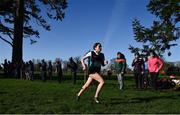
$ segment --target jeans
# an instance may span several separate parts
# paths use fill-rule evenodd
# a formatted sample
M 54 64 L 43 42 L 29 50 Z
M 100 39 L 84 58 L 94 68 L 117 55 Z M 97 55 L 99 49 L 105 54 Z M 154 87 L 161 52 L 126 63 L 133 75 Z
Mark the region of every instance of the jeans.
M 118 75 L 117 73 L 118 82 L 120 86 L 119 88 L 121 91 L 124 87 L 124 80 L 123 76 L 124 78 L 123 74 L 119 73 Z

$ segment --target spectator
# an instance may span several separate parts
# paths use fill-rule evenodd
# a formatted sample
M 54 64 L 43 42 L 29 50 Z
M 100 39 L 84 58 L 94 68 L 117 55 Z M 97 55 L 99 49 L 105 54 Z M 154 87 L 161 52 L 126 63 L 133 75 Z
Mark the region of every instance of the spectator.
M 77 73 L 77 67 L 78 69 L 77 64 L 78 63 L 75 63 L 72 57 L 69 59 L 69 62 L 67 66 L 68 67 L 71 69 L 72 76 L 73 80 L 73 84 L 76 84 L 76 81 L 77 77 L 76 79 L 77 75 L 76 77 Z
M 53 68 L 52 63 L 53 62 L 49 61 L 48 66 L 48 75 L 50 80 L 52 80 L 52 74 Z
M 42 60 L 41 69 L 42 69 L 41 76 L 43 81 L 45 82 L 47 78 L 46 79 L 47 75 L 47 65 L 44 59 Z
M 117 57 L 115 61 L 115 68 L 117 75 L 119 85 L 119 89 L 122 90 L 124 87 L 124 75 L 126 67 L 126 60 L 124 54 L 123 54 L 120 52 L 118 52 L 117 55 Z
M 135 56 L 135 58 L 132 63 L 132 67 L 135 67 L 133 68 L 134 72 L 134 76 L 135 80 L 136 88 L 138 88 L 142 89 L 143 87 L 143 80 L 144 66 L 144 62 L 142 58 L 140 57 L 139 53 L 136 53 Z
M 148 64 L 147 60 L 148 62 L 148 58 L 147 57 L 143 58 L 144 60 L 144 68 L 143 81 L 143 86 L 146 90 L 147 86 L 149 86 L 149 80 L 148 76 L 149 76 Z
M 163 66 L 163 62 L 161 58 L 160 60 L 160 58 L 153 50 L 152 52 L 151 50 L 150 55 L 148 59 L 148 67 L 150 75 L 151 85 L 156 91 L 158 87 L 157 86 L 157 79 L 159 75 L 159 71 L 161 70 Z
M 7 59 L 5 59 L 3 65 L 4 70 L 4 74 L 5 76 L 8 75 L 8 64 Z
M 33 82 L 34 78 L 34 64 L 30 59 L 29 64 L 30 72 L 29 70 L 30 76 L 30 78 Z
M 60 60 L 58 60 L 56 64 L 56 67 L 58 75 L 58 80 L 60 84 L 62 81 L 63 72 L 62 71 L 62 65 Z

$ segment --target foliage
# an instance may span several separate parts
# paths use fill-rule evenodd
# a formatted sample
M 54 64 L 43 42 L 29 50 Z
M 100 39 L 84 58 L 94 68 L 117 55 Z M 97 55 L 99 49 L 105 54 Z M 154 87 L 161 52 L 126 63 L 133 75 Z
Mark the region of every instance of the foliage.
M 67 6 L 67 4 L 66 0 L 23 0 L 24 2 L 24 13 L 23 18 L 24 16 L 23 33 L 23 37 L 26 38 L 28 37 L 29 38 L 34 36 L 39 38 L 39 31 L 34 27 L 33 26 L 33 22 L 42 27 L 46 30 L 50 31 L 50 25 L 45 17 L 56 20 L 62 20 L 65 16 L 65 15 L 64 11 Z M 1 39 L 12 46 L 13 46 L 13 39 L 14 31 L 15 17 L 16 12 L 17 8 L 17 4 L 19 0 L 1 0 L 0 5 L 0 34 L 1 32 L 0 39 Z M 31 44 L 35 43 L 36 40 L 31 39 Z M 46 15 L 46 16 L 44 15 L 45 13 Z
M 136 41 L 141 43 L 143 44 L 141 48 L 135 47 L 134 48 L 131 44 L 129 47 L 129 51 L 130 49 L 132 53 L 139 52 L 140 52 L 146 55 L 148 54 L 149 50 L 154 50 L 158 55 L 162 56 L 165 52 L 165 51 L 169 51 L 168 54 L 169 57 L 171 55 L 170 48 L 177 45 L 178 44 L 174 42 L 180 37 L 180 29 L 179 25 L 180 17 L 180 4 L 179 0 L 150 0 L 149 4 L 147 6 L 147 10 L 157 17 L 157 20 L 154 20 L 152 26 L 148 28 L 141 25 L 139 20 L 138 19 L 134 19 L 134 20 L 132 23 L 133 29 L 135 36 L 134 36 Z

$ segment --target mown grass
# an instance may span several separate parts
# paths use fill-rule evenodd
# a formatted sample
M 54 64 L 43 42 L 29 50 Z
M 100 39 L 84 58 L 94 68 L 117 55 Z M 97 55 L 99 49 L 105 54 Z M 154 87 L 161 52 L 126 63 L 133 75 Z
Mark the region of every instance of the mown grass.
M 0 78 L 0 113 L 21 113 L 19 114 L 28 113 L 71 113 L 168 113 L 180 113 L 180 108 L 179 110 L 180 102 L 180 92 L 175 91 L 171 90 L 165 90 L 155 91 L 151 89 L 143 90 L 139 90 L 134 88 L 134 82 L 132 78 L 126 76 L 125 83 L 125 90 L 121 91 L 118 89 L 118 85 L 116 79 L 110 80 L 105 80 L 105 85 L 100 95 L 101 104 L 94 103 L 93 98 L 95 93 L 96 87 L 95 85 L 91 85 L 87 91 L 83 94 L 79 102 L 75 101 L 75 96 L 83 84 L 83 80 L 78 80 L 76 85 L 72 85 L 72 81 L 68 80 L 63 81 L 60 85 L 57 81 L 51 81 L 43 82 L 40 80 L 30 81 L 14 79 L 6 78 Z

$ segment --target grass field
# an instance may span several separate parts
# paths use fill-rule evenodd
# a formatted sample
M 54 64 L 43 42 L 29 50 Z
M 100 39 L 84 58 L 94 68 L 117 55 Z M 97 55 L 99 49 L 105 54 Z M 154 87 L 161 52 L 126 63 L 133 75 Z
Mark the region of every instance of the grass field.
M 101 104 L 97 104 L 92 100 L 94 96 L 96 87 L 95 85 L 91 85 L 87 91 L 83 94 L 79 102 L 75 101 L 75 96 L 83 84 L 83 80 L 78 80 L 76 85 L 73 85 L 71 80 L 66 80 L 60 84 L 56 81 L 51 81 L 43 82 L 39 80 L 31 81 L 20 80 L 16 79 L 4 78 L 0 78 L 0 113 L 21 113 L 19 114 L 28 113 L 87 113 L 180 113 L 180 108 L 179 110 L 180 102 L 180 92 L 175 91 L 171 90 L 167 90 L 155 91 L 151 89 L 143 90 L 138 90 L 134 88 L 134 82 L 132 77 L 126 77 L 125 82 L 125 90 L 121 92 L 118 88 L 117 80 L 105 80 L 105 85 L 100 95 Z

